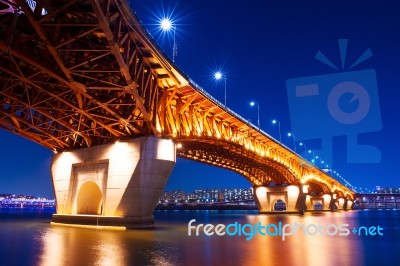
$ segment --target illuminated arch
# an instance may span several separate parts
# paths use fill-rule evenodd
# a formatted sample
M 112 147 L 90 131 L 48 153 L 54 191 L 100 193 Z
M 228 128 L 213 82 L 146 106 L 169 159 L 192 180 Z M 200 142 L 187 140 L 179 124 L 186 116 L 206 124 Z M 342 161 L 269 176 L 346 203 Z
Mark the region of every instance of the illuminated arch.
M 330 193 L 330 188 L 326 185 L 328 184 L 320 182 L 313 180 L 309 180 L 306 184 L 303 184 L 308 186 L 308 193 L 311 194 L 317 195 L 320 194 L 325 194 Z
M 97 215 L 101 214 L 102 196 L 101 190 L 97 184 L 91 181 L 84 183 L 81 187 L 78 194 L 77 203 L 77 214 Z
M 348 193 L 346 193 L 345 198 L 350 200 L 354 200 L 354 198 L 352 197 L 353 196 Z
M 265 152 L 263 156 L 256 155 L 254 151 L 245 148 L 239 145 L 227 141 L 221 140 L 213 144 L 197 140 L 195 141 L 186 139 L 179 142 L 181 146 L 177 151 L 177 155 L 184 158 L 212 165 L 231 170 L 240 174 L 250 181 L 255 186 L 267 186 L 273 183 L 279 185 L 289 184 L 300 185 L 299 171 L 295 171 L 292 167 L 292 163 L 285 163 L 279 162 L 279 158 L 269 158 Z
M 334 193 L 338 195 L 336 196 L 339 198 L 345 198 L 345 197 L 344 193 L 340 190 L 335 190 Z
M 273 211 L 283 211 L 287 210 L 287 204 L 284 199 L 277 199 L 272 202 L 272 207 Z

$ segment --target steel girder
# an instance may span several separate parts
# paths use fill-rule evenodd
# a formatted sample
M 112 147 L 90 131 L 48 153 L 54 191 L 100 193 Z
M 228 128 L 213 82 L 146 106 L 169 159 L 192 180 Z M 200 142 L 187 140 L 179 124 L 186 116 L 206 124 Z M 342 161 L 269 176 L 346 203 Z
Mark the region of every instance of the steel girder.
M 87 147 L 148 135 L 170 138 L 184 145 L 178 152 L 179 156 L 219 166 L 241 173 L 254 185 L 283 184 L 317 184 L 311 187 L 325 192 L 338 190 L 351 196 L 353 192 L 308 162 L 219 103 L 176 68 L 161 51 L 133 13 L 125 0 L 0 0 L 0 127 L 25 137 L 55 151 L 61 151 Z

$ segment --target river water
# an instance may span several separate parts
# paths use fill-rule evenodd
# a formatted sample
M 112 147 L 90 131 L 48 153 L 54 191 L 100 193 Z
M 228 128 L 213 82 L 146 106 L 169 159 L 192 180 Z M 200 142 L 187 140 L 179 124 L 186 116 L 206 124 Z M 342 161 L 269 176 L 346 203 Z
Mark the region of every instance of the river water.
M 51 212 L 35 209 L 0 209 L 0 265 L 159 265 L 400 265 L 400 210 L 355 211 L 308 213 L 302 216 L 296 215 L 260 215 L 255 211 L 155 211 L 155 228 L 150 230 L 133 230 L 121 231 L 74 228 L 50 225 Z M 190 237 L 188 226 L 191 220 Z

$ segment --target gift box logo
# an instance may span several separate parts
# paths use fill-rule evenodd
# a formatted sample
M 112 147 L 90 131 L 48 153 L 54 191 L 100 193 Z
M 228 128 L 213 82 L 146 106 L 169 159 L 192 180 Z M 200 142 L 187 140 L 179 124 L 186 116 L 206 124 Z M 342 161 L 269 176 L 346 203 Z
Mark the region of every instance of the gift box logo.
M 321 139 L 321 150 L 317 152 L 332 166 L 332 137 L 345 135 L 347 139 L 347 163 L 379 163 L 381 159 L 381 151 L 372 145 L 358 145 L 358 135 L 362 133 L 373 132 L 381 130 L 382 126 L 376 73 L 374 69 L 352 71 L 352 69 L 372 56 L 372 50 L 368 49 L 344 72 L 291 79 L 287 80 L 287 90 L 292 130 L 297 140 Z M 347 45 L 347 40 L 340 39 L 339 44 L 342 67 L 345 71 L 345 64 Z M 315 58 L 338 71 L 338 68 L 327 58 L 319 50 Z

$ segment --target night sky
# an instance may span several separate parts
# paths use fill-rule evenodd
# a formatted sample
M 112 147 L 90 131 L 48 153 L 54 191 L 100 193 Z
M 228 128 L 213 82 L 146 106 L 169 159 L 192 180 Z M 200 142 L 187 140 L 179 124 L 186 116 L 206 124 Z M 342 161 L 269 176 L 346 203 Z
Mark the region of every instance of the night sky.
M 141 21 L 167 56 L 172 57 L 172 32 L 161 33 L 158 22 L 164 16 L 171 16 L 176 26 L 176 40 L 178 47 L 178 54 L 175 61 L 178 68 L 220 101 L 224 102 L 224 88 L 223 81 L 216 82 L 213 77 L 214 72 L 220 70 L 227 79 L 227 106 L 252 123 L 257 123 L 257 109 L 248 105 L 253 99 L 260 105 L 260 123 L 263 130 L 278 140 L 278 127 L 270 122 L 277 118 L 281 123 L 282 143 L 293 149 L 293 139 L 286 134 L 293 131 L 314 153 L 324 157 L 318 151 L 321 147 L 321 138 L 331 134 L 332 146 L 330 165 L 355 187 L 373 188 L 377 185 L 388 187 L 400 187 L 396 154 L 400 150 L 398 121 L 400 92 L 400 35 L 400 12 L 394 2 L 384 1 L 326 1 L 267 1 L 196 0 L 176 1 L 136 0 L 130 2 Z M 312 111 L 321 103 L 326 105 L 327 99 L 310 104 L 290 106 L 287 81 L 295 79 L 295 83 L 310 76 L 318 84 L 334 83 L 349 71 L 360 71 L 364 75 L 350 77 L 351 81 L 357 82 L 366 88 L 370 96 L 371 108 L 363 123 L 343 128 L 341 124 L 325 124 L 329 120 L 322 119 L 323 111 L 315 111 L 315 119 L 301 120 L 303 109 Z M 0 176 L 0 193 L 20 193 L 53 198 L 50 174 L 51 151 L 18 136 L 0 130 L 1 167 Z M 181 189 L 189 191 L 199 188 L 218 188 L 249 187 L 250 183 L 240 175 L 221 169 L 182 159 L 178 159 L 175 169 L 168 182 L 166 190 Z M 360 158 L 351 158 L 347 149 L 347 140 L 350 133 L 355 134 L 359 144 L 374 146 L 381 156 L 375 157 L 363 151 L 353 152 Z M 345 113 L 355 112 L 361 105 L 361 100 L 354 100 L 353 95 L 344 93 L 337 103 Z M 293 125 L 300 122 L 311 132 L 322 132 L 320 138 L 307 139 L 307 134 Z M 338 39 L 348 39 L 343 69 Z M 348 70 L 350 66 L 369 48 L 373 56 Z M 337 69 L 314 59 L 319 50 Z M 368 75 L 361 71 L 374 69 L 377 77 Z M 303 152 L 305 146 L 299 146 L 298 140 L 296 150 Z

